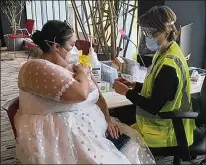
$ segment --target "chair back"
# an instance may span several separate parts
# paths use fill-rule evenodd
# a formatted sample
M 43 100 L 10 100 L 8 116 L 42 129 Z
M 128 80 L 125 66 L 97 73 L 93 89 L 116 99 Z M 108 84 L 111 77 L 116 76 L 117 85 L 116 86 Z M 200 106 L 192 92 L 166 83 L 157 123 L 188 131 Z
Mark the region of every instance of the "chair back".
M 19 97 L 18 97 L 14 99 L 13 100 L 8 102 L 8 104 L 7 102 L 5 107 L 5 104 L 2 108 L 7 111 L 8 117 L 12 127 L 12 129 L 16 140 L 17 135 L 16 133 L 16 129 L 14 123 L 14 117 L 16 114 L 19 108 Z
M 30 35 L 31 33 L 32 35 L 33 31 L 35 20 L 29 19 L 27 19 L 25 25 L 25 26 L 28 31 Z

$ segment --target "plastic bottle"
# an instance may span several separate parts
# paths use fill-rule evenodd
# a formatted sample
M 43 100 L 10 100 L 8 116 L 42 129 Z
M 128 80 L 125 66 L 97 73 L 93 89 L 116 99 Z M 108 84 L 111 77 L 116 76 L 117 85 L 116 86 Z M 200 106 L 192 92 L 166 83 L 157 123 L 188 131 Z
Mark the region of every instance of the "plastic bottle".
M 100 83 L 101 81 L 101 64 L 97 57 L 97 55 L 92 46 L 92 40 L 93 38 L 94 37 L 90 36 L 90 43 L 89 54 L 91 62 L 91 64 L 92 72 L 97 83 Z

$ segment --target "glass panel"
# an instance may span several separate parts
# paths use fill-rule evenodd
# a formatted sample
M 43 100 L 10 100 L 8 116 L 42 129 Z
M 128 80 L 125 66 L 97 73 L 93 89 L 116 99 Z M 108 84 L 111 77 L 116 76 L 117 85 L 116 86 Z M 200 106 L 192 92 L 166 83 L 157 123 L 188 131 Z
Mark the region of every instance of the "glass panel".
M 59 1 L 60 17 L 61 22 L 62 21 L 66 20 L 66 10 L 65 1 Z
M 36 15 L 36 9 L 35 5 L 36 1 L 31 1 L 31 7 L 32 11 L 31 9 L 32 15 L 32 19 L 36 20 L 35 21 L 34 28 L 34 30 L 37 30 L 37 26 L 36 19 L 37 18 Z
M 36 15 L 36 30 L 41 30 L 42 26 L 42 18 L 41 5 L 41 1 L 35 1 L 35 5 L 36 11 L 35 9 Z
M 30 3 L 26 3 L 26 11 L 27 19 L 33 19 L 32 14 L 32 4 Z
M 47 14 L 47 5 L 45 0 L 43 1 L 41 1 L 42 15 L 42 26 L 46 23 L 48 18 L 46 17 L 48 17 Z
M 52 1 L 46 1 L 47 9 L 47 19 L 49 20 L 53 20 L 53 10 Z
M 56 20 L 60 20 L 59 6 L 59 2 L 55 0 L 51 1 L 53 2 L 53 9 L 54 19 Z

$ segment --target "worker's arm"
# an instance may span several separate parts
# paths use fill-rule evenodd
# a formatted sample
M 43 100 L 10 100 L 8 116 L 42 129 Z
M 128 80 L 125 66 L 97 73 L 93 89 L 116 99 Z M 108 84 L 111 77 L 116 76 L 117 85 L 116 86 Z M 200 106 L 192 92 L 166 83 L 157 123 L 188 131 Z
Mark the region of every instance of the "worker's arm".
M 134 89 L 135 92 L 136 90 L 136 93 L 140 93 L 142 89 L 143 85 L 143 83 L 135 82 Z
M 122 83 L 128 87 L 129 88 L 133 89 L 135 92 L 140 93 L 141 90 L 143 86 L 143 84 L 138 82 L 132 82 L 126 79 L 121 77 L 121 78 L 116 79 L 115 81 L 118 81 Z
M 177 89 L 179 82 L 175 69 L 172 67 L 164 65 L 157 76 L 154 81 L 151 97 L 149 98 L 142 96 L 134 90 L 128 90 L 128 93 L 127 91 L 126 96 L 132 103 L 149 112 L 149 113 L 156 114 L 161 110 L 167 101 L 170 101 L 174 99 Z

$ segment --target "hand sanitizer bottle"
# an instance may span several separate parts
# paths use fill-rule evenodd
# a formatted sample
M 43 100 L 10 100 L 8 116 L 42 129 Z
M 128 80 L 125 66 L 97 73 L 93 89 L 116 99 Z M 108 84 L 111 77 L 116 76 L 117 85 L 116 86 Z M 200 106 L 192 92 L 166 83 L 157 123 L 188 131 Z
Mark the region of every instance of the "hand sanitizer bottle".
M 92 46 L 92 40 L 93 38 L 94 37 L 90 36 L 90 43 L 89 54 L 91 62 L 91 64 L 92 72 L 97 83 L 100 83 L 101 81 L 101 64 L 97 57 L 97 55 Z

